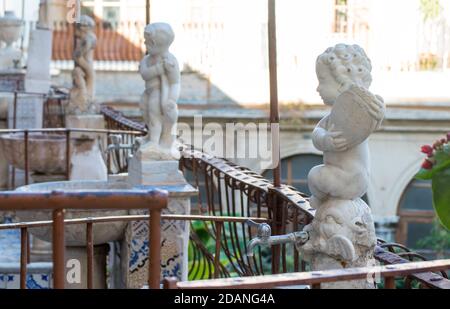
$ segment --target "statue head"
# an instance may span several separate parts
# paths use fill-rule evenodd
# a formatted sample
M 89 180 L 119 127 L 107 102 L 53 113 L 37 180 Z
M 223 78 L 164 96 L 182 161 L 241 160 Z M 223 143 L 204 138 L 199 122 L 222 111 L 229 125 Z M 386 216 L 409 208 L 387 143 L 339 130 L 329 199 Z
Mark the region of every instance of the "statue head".
M 348 89 L 352 84 L 356 84 L 367 89 L 371 86 L 372 78 L 371 73 L 372 69 L 371 62 L 362 48 L 357 45 L 340 44 L 329 48 L 317 58 L 316 65 L 316 73 L 319 81 L 319 85 L 317 89 L 325 104 L 329 105 L 333 105 L 336 99 L 340 94 Z
M 376 243 L 376 239 L 373 221 L 370 209 L 361 199 L 351 201 L 347 200 L 328 200 L 317 210 L 315 218 L 311 224 L 304 229 L 310 233 L 310 239 L 302 249 L 308 254 L 314 254 L 321 253 L 345 263 L 351 263 L 356 261 L 360 258 L 372 255 Z
M 79 23 L 76 23 L 75 35 L 78 36 L 82 36 L 85 34 L 94 30 L 96 25 L 94 19 L 87 15 L 81 15 L 80 18 Z
M 173 42 L 175 38 L 174 32 L 172 28 L 169 24 L 165 23 L 153 23 L 146 26 L 144 34 L 146 47 L 150 55 L 153 56 L 160 55 L 167 52 L 170 46 Z

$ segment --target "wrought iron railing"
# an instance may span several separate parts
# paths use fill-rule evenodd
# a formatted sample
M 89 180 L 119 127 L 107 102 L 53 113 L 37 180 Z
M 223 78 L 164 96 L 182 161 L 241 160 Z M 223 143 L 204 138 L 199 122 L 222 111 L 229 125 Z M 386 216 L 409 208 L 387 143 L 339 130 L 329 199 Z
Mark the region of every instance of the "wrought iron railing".
M 264 276 L 263 278 L 259 277 L 251 277 L 235 279 L 226 279 L 202 280 L 191 282 L 178 282 L 173 278 L 166 278 L 163 286 L 167 289 L 267 289 L 281 287 L 308 285 L 315 289 L 320 289 L 323 283 L 334 283 L 342 281 L 361 280 L 365 280 L 370 276 L 376 274 L 380 280 L 385 279 L 382 286 L 386 289 L 396 289 L 396 278 L 407 278 L 416 273 L 426 273 L 446 270 L 450 269 L 450 260 L 436 260 L 438 261 L 417 262 L 402 264 L 383 266 L 379 266 L 322 271 L 318 272 L 307 272 Z M 448 282 L 443 288 L 450 289 Z
M 105 209 L 105 204 L 110 209 L 118 210 L 147 209 L 150 215 L 145 218 L 149 223 L 149 244 L 151 245 L 148 282 L 150 288 L 159 288 L 161 267 L 160 258 L 161 222 L 161 211 L 168 206 L 168 192 L 156 190 L 150 191 L 134 190 L 125 191 L 111 190 L 107 191 L 95 190 L 93 191 L 78 191 L 74 192 L 64 191 L 40 192 L 8 192 L 0 193 L 0 210 L 5 211 L 11 211 L 24 210 L 29 211 L 48 210 L 52 212 L 52 221 L 38 222 L 26 222 L 0 225 L 0 230 L 9 229 L 21 229 L 20 278 L 20 285 L 22 289 L 26 288 L 27 266 L 30 260 L 29 229 L 39 227 L 52 226 L 53 276 L 53 287 L 57 289 L 64 289 L 66 280 L 65 267 L 65 224 L 86 224 L 87 282 L 89 288 L 93 288 L 94 243 L 93 224 L 103 222 L 126 221 L 127 218 L 100 218 L 78 219 L 64 221 L 65 210 L 93 210 Z
M 183 152 L 180 162 L 180 168 L 192 184 L 199 189 L 199 194 L 194 203 L 193 211 L 201 214 L 217 216 L 247 216 L 264 217 L 270 220 L 273 234 L 278 235 L 300 230 L 314 218 L 315 211 L 309 205 L 308 198 L 293 187 L 284 185 L 278 188 L 258 174 L 224 159 L 217 158 L 193 149 L 186 147 Z M 253 258 L 247 257 L 244 243 L 255 236 L 255 231 L 250 228 L 243 223 L 226 223 L 223 228 L 220 246 L 225 257 L 220 268 L 228 271 L 220 271 L 220 277 L 237 276 L 251 276 L 263 274 L 296 272 L 308 270 L 308 265 L 303 260 L 293 245 L 286 245 L 276 246 L 269 250 L 259 248 Z M 387 244 L 380 240 L 375 252 L 375 258 L 382 264 L 386 265 L 407 263 L 413 261 L 417 255 L 401 245 Z M 404 287 L 412 287 L 414 281 L 422 287 L 433 288 L 448 287 L 450 282 L 447 278 L 447 274 L 443 272 L 439 275 L 431 272 L 417 273 L 411 272 L 404 280 Z M 146 132 L 144 125 L 131 120 L 109 108 L 105 114 L 110 128 L 135 129 L 141 128 L 142 132 Z M 197 254 L 196 259 L 203 259 L 211 267 L 215 251 L 206 247 L 197 234 L 191 233 L 191 244 L 197 248 Z M 208 237 L 217 240 L 218 234 L 214 227 L 204 225 L 202 230 Z M 209 276 L 191 276 L 191 278 L 200 279 L 213 278 Z M 195 225 L 191 231 L 195 232 Z
M 8 135 L 16 145 L 19 141 L 23 141 L 23 149 L 13 148 L 4 150 L 14 152 L 9 155 L 15 157 L 18 161 L 22 155 L 24 160 L 21 165 L 24 173 L 24 184 L 28 185 L 30 181 L 29 177 L 32 171 L 29 162 L 33 152 L 32 146 L 41 143 L 39 148 L 43 148 L 47 146 L 45 143 L 45 138 L 60 137 L 61 146 L 66 148 L 64 158 L 65 164 L 65 168 L 59 176 L 63 179 L 69 180 L 70 176 L 70 167 L 72 148 L 72 138 L 78 133 L 83 133 L 89 135 L 94 135 L 105 160 L 109 174 L 117 174 L 123 172 L 127 167 L 127 158 L 131 153 L 131 149 L 115 149 L 108 151 L 108 144 L 110 144 L 112 136 L 120 136 L 125 143 L 132 143 L 135 137 L 143 134 L 139 131 L 110 130 L 98 129 L 55 128 L 53 129 L 0 129 L 0 135 Z M 10 189 L 15 189 L 18 185 L 16 181 L 17 168 L 12 166 L 10 175 L 9 186 Z M 41 140 L 32 140 L 35 138 L 41 138 Z M 56 160 L 60 158 L 53 158 Z

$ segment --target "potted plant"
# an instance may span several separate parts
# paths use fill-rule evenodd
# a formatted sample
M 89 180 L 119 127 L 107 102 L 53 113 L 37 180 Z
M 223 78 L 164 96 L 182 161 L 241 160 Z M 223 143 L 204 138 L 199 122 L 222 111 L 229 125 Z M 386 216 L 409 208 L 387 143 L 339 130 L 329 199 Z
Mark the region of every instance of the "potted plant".
M 446 137 L 437 141 L 432 145 L 426 145 L 422 146 L 421 151 L 427 155 L 427 157 L 423 163 L 421 168 L 416 177 L 417 179 L 424 180 L 431 180 L 432 182 L 433 205 L 437 215 L 441 223 L 446 229 L 450 230 L 450 131 Z

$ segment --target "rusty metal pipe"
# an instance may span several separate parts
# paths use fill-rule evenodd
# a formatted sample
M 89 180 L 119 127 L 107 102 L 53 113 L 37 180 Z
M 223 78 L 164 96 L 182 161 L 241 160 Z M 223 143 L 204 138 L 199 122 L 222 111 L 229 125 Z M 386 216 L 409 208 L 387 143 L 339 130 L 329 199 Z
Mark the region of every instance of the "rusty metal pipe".
M 149 228 L 149 263 L 148 284 L 150 289 L 160 289 L 161 258 L 160 254 L 161 250 L 161 209 L 150 209 Z
M 249 220 L 260 223 L 270 223 L 269 219 L 262 218 L 244 217 L 212 216 L 188 215 L 166 215 L 164 214 L 160 216 L 162 220 L 185 221 L 221 222 L 229 222 L 244 223 Z M 140 221 L 149 220 L 150 216 L 148 215 L 127 215 L 125 216 L 115 216 L 101 217 L 87 218 L 67 219 L 64 221 L 66 225 L 83 224 L 91 223 L 95 224 L 100 223 L 106 223 L 122 221 L 126 222 L 135 221 Z M 24 227 L 29 228 L 47 227 L 52 225 L 52 221 L 34 221 L 32 222 L 22 222 L 16 223 L 0 224 L 0 230 L 19 229 Z
M 29 183 L 29 155 L 28 151 L 29 141 L 29 134 L 28 130 L 25 130 L 24 133 L 24 147 L 25 165 L 25 185 L 28 185 Z
M 53 255 L 53 280 L 55 289 L 64 289 L 65 283 L 65 248 L 64 225 L 64 209 L 55 209 L 53 212 L 53 226 L 52 241 L 53 245 L 52 249 Z
M 27 265 L 28 263 L 27 249 L 28 245 L 28 232 L 27 228 L 21 228 L 21 241 L 20 262 L 20 289 L 26 289 Z
M 90 210 L 101 209 L 149 209 L 150 206 L 153 209 L 161 209 L 166 207 L 167 201 L 167 192 L 162 190 L 153 190 L 149 191 L 141 190 L 109 190 L 105 191 L 97 190 L 75 191 L 63 191 L 55 190 L 41 193 L 29 192 L 4 192 L 0 193 L 0 209 L 5 210 L 44 210 L 67 209 L 86 209 Z
M 280 158 L 279 131 L 279 112 L 278 101 L 277 56 L 277 45 L 276 22 L 276 5 L 275 0 L 268 0 L 268 24 L 269 60 L 270 94 L 270 118 L 272 138 L 272 159 Z M 275 187 L 281 187 L 281 165 L 278 159 L 276 165 L 273 171 L 273 179 Z
M 69 180 L 70 180 L 70 176 L 71 158 L 71 149 L 70 140 L 71 132 L 70 130 L 66 130 L 66 179 Z
M 89 222 L 86 226 L 86 236 L 87 258 L 87 288 L 89 289 L 93 289 L 93 283 L 94 261 L 94 240 L 93 227 L 93 223 Z
M 216 222 L 216 233 L 215 246 L 214 265 L 214 278 L 219 278 L 220 274 L 220 259 L 221 239 L 221 235 L 223 226 L 223 222 Z

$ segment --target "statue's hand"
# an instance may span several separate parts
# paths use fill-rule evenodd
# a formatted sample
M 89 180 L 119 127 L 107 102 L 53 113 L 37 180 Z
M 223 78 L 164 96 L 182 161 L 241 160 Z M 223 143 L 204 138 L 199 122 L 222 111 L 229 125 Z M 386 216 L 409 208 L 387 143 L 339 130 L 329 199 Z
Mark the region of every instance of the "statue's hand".
M 178 110 L 176 101 L 174 100 L 169 99 L 162 107 L 162 112 L 166 120 L 167 120 L 170 122 L 174 123 L 177 121 L 178 115 Z
M 330 128 L 325 134 L 323 138 L 324 138 L 324 151 L 339 152 L 346 151 L 348 148 L 348 141 L 344 138 L 342 137 L 343 133 L 339 131 L 334 131 L 335 126 L 333 123 Z
M 171 71 L 175 69 L 176 65 L 174 61 L 167 57 L 165 59 L 164 57 L 163 63 L 164 69 L 167 71 Z
M 350 90 L 357 94 L 361 98 L 362 98 L 365 103 L 368 112 L 377 122 L 381 122 L 384 117 L 386 109 L 385 107 L 384 100 L 381 96 L 372 94 L 369 90 L 363 87 L 355 85 L 351 86 Z

